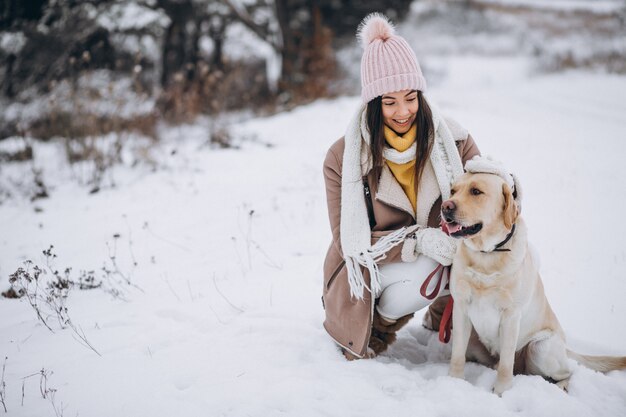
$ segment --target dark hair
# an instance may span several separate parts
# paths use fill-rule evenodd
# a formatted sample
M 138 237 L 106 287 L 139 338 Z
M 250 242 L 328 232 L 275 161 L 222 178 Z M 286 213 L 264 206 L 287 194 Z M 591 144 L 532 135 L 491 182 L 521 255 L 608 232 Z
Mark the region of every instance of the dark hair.
M 415 191 L 417 195 L 419 185 L 423 171 L 430 154 L 434 137 L 434 127 L 432 119 L 432 112 L 421 91 L 417 91 L 418 109 L 415 122 L 417 126 L 416 138 L 417 146 L 415 170 Z M 384 123 L 382 109 L 382 96 L 378 96 L 370 101 L 367 105 L 366 115 L 368 129 L 370 133 L 370 148 L 372 156 L 373 167 L 371 171 L 376 179 L 376 183 L 373 187 L 378 187 L 378 181 L 384 165 L 383 152 L 385 146 Z

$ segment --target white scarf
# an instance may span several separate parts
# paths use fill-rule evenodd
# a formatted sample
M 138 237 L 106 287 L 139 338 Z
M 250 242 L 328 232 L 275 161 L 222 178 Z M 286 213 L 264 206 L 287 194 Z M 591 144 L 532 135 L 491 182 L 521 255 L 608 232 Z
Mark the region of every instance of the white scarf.
M 366 106 L 362 104 L 349 124 L 345 136 L 345 148 L 343 156 L 341 202 L 340 239 L 348 274 L 351 296 L 362 300 L 365 288 L 373 294 L 380 292 L 380 276 L 377 262 L 384 258 L 389 250 L 404 241 L 407 234 L 413 231 L 416 227 L 405 227 L 390 233 L 371 245 L 371 235 L 362 179 L 372 168 L 371 153 L 369 149 L 370 136 L 366 121 Z M 443 200 L 450 198 L 450 186 L 455 179 L 463 173 L 463 167 L 451 132 L 437 108 L 429 102 L 432 112 L 435 134 L 435 138 L 430 156 L 430 161 L 434 170 Z M 386 149 L 383 156 L 392 162 L 405 163 L 415 158 L 417 143 L 402 153 L 394 149 Z M 367 268 L 371 277 L 369 288 L 365 283 L 361 267 Z
M 406 150 L 401 152 L 391 147 L 385 147 L 383 151 L 383 158 L 392 162 L 396 164 L 405 164 L 415 159 L 417 151 L 417 141 L 414 141 L 412 145 Z

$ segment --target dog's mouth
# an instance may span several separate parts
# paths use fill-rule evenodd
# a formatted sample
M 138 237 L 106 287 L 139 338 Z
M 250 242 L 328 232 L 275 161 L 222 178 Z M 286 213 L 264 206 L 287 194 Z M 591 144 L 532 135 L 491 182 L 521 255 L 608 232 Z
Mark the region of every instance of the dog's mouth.
M 477 223 L 473 225 L 469 226 L 464 226 L 454 221 L 448 222 L 442 220 L 442 227 L 443 231 L 453 237 L 457 238 L 461 238 L 471 236 L 477 234 L 483 227 L 482 223 Z

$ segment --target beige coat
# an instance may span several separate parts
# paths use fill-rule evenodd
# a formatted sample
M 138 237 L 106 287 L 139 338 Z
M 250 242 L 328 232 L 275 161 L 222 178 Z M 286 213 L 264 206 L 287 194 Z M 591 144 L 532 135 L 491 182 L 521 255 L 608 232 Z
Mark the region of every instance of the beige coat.
M 342 165 L 345 143 L 342 137 L 330 147 L 325 160 L 323 169 L 326 187 L 328 210 L 332 234 L 332 240 L 324 262 L 324 275 L 323 300 L 326 316 L 324 327 L 333 339 L 341 346 L 358 357 L 363 357 L 366 353 L 372 325 L 374 303 L 370 293 L 366 291 L 362 300 L 351 298 L 346 268 L 341 249 L 340 237 L 341 187 Z M 369 174 L 367 179 L 371 189 L 373 211 L 376 224 L 372 230 L 372 244 L 385 235 L 402 227 L 416 224 L 415 213 L 408 198 L 387 166 L 384 166 L 379 182 Z M 462 129 L 451 129 L 463 163 L 480 153 L 471 136 Z M 439 227 L 440 195 L 431 207 L 428 222 L 429 227 Z M 387 252 L 386 257 L 379 264 L 401 262 L 402 245 L 398 245 Z M 425 168 L 422 181 L 426 181 L 430 178 L 435 182 L 433 168 L 428 163 Z M 367 270 L 363 269 L 364 278 L 369 287 L 369 275 Z

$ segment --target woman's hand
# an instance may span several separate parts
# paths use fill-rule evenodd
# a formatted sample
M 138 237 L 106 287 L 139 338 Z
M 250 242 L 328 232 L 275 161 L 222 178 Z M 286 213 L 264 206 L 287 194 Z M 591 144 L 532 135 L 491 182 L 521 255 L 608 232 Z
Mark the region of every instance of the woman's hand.
M 427 256 L 445 266 L 451 265 L 453 259 L 455 255 L 458 245 L 458 241 L 445 233 L 439 228 L 422 228 L 408 235 L 402 249 L 402 260 L 405 262 L 411 262 L 416 260 L 419 253 Z

